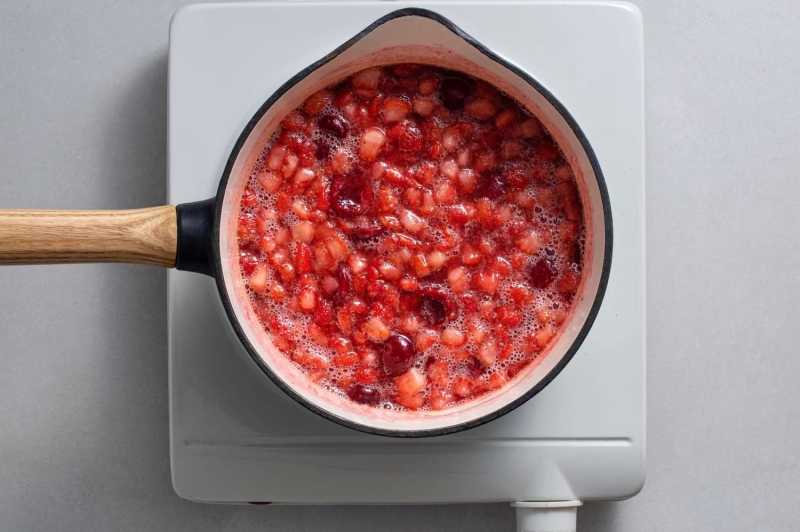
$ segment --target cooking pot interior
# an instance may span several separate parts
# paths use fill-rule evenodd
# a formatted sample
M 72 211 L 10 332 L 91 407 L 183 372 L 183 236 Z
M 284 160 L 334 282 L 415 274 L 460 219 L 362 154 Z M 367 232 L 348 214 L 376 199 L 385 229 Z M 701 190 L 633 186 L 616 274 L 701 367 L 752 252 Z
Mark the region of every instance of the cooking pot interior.
M 238 334 L 256 362 L 285 390 L 318 413 L 359 430 L 391 435 L 433 435 L 451 432 L 482 423 L 514 408 L 547 384 L 572 356 L 588 330 L 599 305 L 610 265 L 610 216 L 608 200 L 596 160 L 579 128 L 552 95 L 525 74 L 502 60 L 436 15 L 418 10 L 407 10 L 385 17 L 325 58 L 295 76 L 264 104 L 250 123 L 237 144 L 224 176 L 219 197 L 219 260 L 222 276 L 219 281 L 224 304 Z M 574 169 L 586 219 L 587 235 L 583 278 L 571 314 L 551 347 L 504 387 L 465 404 L 441 411 L 409 412 L 377 409 L 359 405 L 310 383 L 286 356 L 277 351 L 254 315 L 239 268 L 236 230 L 238 201 L 258 156 L 283 117 L 313 93 L 357 71 L 373 66 L 408 62 L 430 64 L 467 73 L 497 86 L 523 105 L 544 124 Z

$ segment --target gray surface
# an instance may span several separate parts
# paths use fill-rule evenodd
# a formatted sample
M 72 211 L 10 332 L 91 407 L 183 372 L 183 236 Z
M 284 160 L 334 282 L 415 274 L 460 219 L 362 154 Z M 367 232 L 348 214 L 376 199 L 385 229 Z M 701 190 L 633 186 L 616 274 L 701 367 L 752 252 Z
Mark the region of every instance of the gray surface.
M 644 2 L 648 96 L 648 414 L 648 481 L 641 495 L 627 502 L 589 504 L 579 512 L 580 530 L 794 530 L 800 473 L 800 406 L 796 298 L 800 284 L 796 275 L 800 149 L 800 37 L 793 22 L 800 19 L 800 5 L 792 1 L 768 2 Z M 185 502 L 172 493 L 169 475 L 167 407 L 165 273 L 145 266 L 12 267 L 0 269 L 0 361 L 0 530 L 394 530 L 513 531 L 513 511 L 504 505 L 365 508 L 218 507 Z M 50 0 L 31 4 L 0 1 L 0 207 L 119 208 L 159 205 L 165 200 L 166 24 L 180 2 L 83 2 L 78 5 Z

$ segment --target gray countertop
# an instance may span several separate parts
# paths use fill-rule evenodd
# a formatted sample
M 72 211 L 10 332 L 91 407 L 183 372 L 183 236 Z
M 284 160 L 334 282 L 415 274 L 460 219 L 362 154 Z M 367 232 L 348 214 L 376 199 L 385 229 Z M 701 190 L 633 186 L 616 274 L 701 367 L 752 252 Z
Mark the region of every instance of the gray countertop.
M 639 2 L 645 21 L 647 83 L 648 409 L 648 480 L 642 493 L 630 501 L 588 504 L 579 511 L 579 530 L 794 530 L 800 493 L 800 357 L 796 352 L 800 253 L 798 246 L 800 179 L 800 32 L 800 4 L 793 2 L 715 2 Z M 513 511 L 506 505 L 399 507 L 252 507 L 199 505 L 181 500 L 172 490 L 169 471 L 167 391 L 166 273 L 142 266 L 88 265 L 44 267 L 11 267 L 0 269 L 0 361 L 0 530 L 175 530 L 448 530 L 459 531 L 514 530 Z M 0 208 L 116 209 L 160 205 L 165 201 L 167 48 L 168 20 L 183 1 L 1 2 L 0 13 Z

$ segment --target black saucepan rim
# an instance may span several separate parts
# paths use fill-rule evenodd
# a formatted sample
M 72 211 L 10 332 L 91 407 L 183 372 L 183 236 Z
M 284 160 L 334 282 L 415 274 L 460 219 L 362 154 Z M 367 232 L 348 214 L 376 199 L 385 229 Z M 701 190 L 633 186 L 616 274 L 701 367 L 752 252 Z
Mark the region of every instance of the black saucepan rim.
M 517 408 L 546 387 L 563 369 L 575 354 L 590 330 L 601 305 L 606 290 L 610 272 L 613 243 L 612 218 L 607 187 L 597 159 L 584 133 L 567 110 L 547 89 L 525 72 L 494 53 L 446 18 L 432 11 L 419 8 L 405 8 L 390 13 L 380 18 L 329 54 L 301 71 L 281 86 L 259 109 L 244 128 L 231 153 L 221 178 L 216 198 L 211 243 L 213 275 L 226 313 L 237 335 L 253 360 L 276 385 L 298 402 L 315 413 L 339 424 L 362 432 L 393 437 L 420 437 L 439 436 L 458 432 L 481 425 L 500 417 Z M 501 408 L 474 420 L 441 428 L 420 430 L 389 430 L 353 422 L 320 408 L 303 398 L 268 367 L 247 337 L 235 314 L 224 282 L 219 244 L 220 238 L 221 209 L 231 171 L 242 147 L 260 119 L 280 97 L 314 70 L 329 62 L 380 26 L 392 20 L 408 16 L 424 17 L 438 22 L 474 47 L 484 55 L 520 77 L 546 98 L 561 115 L 571 128 L 588 156 L 599 186 L 605 226 L 605 241 L 604 258 L 599 285 L 591 308 L 584 324 L 576 338 L 559 363 L 541 380 L 523 395 Z

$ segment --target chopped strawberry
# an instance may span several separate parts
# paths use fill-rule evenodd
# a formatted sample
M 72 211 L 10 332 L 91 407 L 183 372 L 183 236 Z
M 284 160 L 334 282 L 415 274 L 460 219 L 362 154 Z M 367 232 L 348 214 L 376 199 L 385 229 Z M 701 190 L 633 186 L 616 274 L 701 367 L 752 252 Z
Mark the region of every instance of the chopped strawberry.
M 489 295 L 493 295 L 496 291 L 500 281 L 501 276 L 496 272 L 486 269 L 476 273 L 473 279 L 473 286 L 482 292 Z
M 497 314 L 499 322 L 510 327 L 517 327 L 522 323 L 523 317 L 521 312 L 514 308 L 504 306 L 497 309 Z
M 422 117 L 428 117 L 432 115 L 434 111 L 435 107 L 434 101 L 428 98 L 419 97 L 415 97 L 412 101 L 412 106 L 414 113 Z
M 291 201 L 289 196 L 284 191 L 278 194 L 275 205 L 276 210 L 280 214 L 285 214 L 289 209 L 291 205 Z
M 467 398 L 471 395 L 472 389 L 472 384 L 470 380 L 463 377 L 459 377 L 455 382 L 453 386 L 453 391 L 455 395 L 461 398 Z
M 334 309 L 332 304 L 326 300 L 320 300 L 318 305 L 316 306 L 314 314 L 314 321 L 318 326 L 323 327 L 329 324 L 332 320 L 334 316 Z
M 411 369 L 399 376 L 395 380 L 395 384 L 400 395 L 405 397 L 409 397 L 414 395 L 423 389 L 426 383 L 426 378 L 417 368 L 411 368 Z
M 424 403 L 424 397 L 420 394 L 414 394 L 416 395 L 408 396 L 398 395 L 396 398 L 397 403 L 404 408 L 410 410 L 416 410 L 422 407 Z
M 311 114 L 317 114 L 333 101 L 333 93 L 327 90 L 323 90 L 316 93 L 309 97 L 304 104 L 304 109 Z
M 268 273 L 267 267 L 263 264 L 259 264 L 248 279 L 248 287 L 256 293 L 263 293 L 266 289 Z
M 377 382 L 379 377 L 377 368 L 368 366 L 361 365 L 363 366 L 359 366 L 356 372 L 355 377 L 358 382 L 365 384 L 373 384 Z
M 371 100 L 367 109 L 368 112 L 371 117 L 378 117 L 383 109 L 385 97 L 381 94 L 379 94 Z
M 257 204 L 258 200 L 252 188 L 248 187 L 244 190 L 242 195 L 241 204 L 246 207 L 251 207 Z
M 367 161 L 374 161 L 384 142 L 385 136 L 384 132 L 377 128 L 370 128 L 361 136 L 360 151 L 360 157 Z
M 355 75 L 352 79 L 352 82 L 355 87 L 367 89 L 377 89 L 382 72 L 380 68 L 370 68 L 372 69 L 363 70 Z
M 259 262 L 257 257 L 250 251 L 240 250 L 239 262 L 242 269 L 243 274 L 248 277 L 253 273 Z
M 403 120 L 412 108 L 411 104 L 407 101 L 396 97 L 389 97 L 385 99 L 383 106 L 383 118 L 386 123 L 391 123 Z
M 350 352 L 343 354 L 334 356 L 333 361 L 334 365 L 338 367 L 347 367 L 356 365 L 359 361 L 358 355 L 354 352 Z
M 268 294 L 267 294 L 270 299 L 277 301 L 282 301 L 287 297 L 286 289 L 282 285 L 277 282 L 272 282 L 269 287 Z
M 525 286 L 526 285 L 518 284 L 512 287 L 509 293 L 509 296 L 515 304 L 521 307 L 530 304 L 534 300 L 534 296 L 530 289 Z
M 500 351 L 500 346 L 494 338 L 489 337 L 480 344 L 476 352 L 476 356 L 483 365 L 487 367 L 492 366 L 495 362 Z
M 317 147 L 310 139 L 303 137 L 295 137 L 289 144 L 289 149 L 296 154 L 299 159 L 300 164 L 305 167 L 313 166 L 317 160 L 316 155 Z
M 478 120 L 484 121 L 493 117 L 497 112 L 495 105 L 488 100 L 480 98 L 466 104 L 464 110 L 467 114 Z
M 415 123 L 410 120 L 406 120 L 397 123 L 389 129 L 387 136 L 391 139 L 396 141 L 399 149 L 405 152 L 415 153 L 419 153 L 423 147 L 424 143 L 423 135 Z
M 507 128 L 513 124 L 518 121 L 519 114 L 516 107 L 508 107 L 497 114 L 494 121 L 495 125 L 499 130 L 503 130 Z
M 448 327 L 442 332 L 441 339 L 442 344 L 451 347 L 458 347 L 464 344 L 466 340 L 465 335 L 461 331 L 457 329 L 452 327 Z
M 553 329 L 549 326 L 545 326 L 545 327 L 537 331 L 534 336 L 534 340 L 536 345 L 539 349 L 543 349 L 549 342 L 552 338 L 554 334 Z
M 427 96 L 433 94 L 437 90 L 439 85 L 439 81 L 438 77 L 432 74 L 426 74 L 421 77 L 418 84 L 418 91 L 420 95 Z
M 560 156 L 560 152 L 553 142 L 549 141 L 542 141 L 534 147 L 535 156 L 544 161 L 549 162 L 555 162 Z
M 439 340 L 438 335 L 434 331 L 428 330 L 421 330 L 417 335 L 415 340 L 416 344 L 417 351 L 420 352 L 424 351 L 430 347 Z
M 558 283 L 557 287 L 560 292 L 574 292 L 577 288 L 580 282 L 580 276 L 576 273 L 571 271 L 566 273 Z
M 299 110 L 295 110 L 284 118 L 281 122 L 281 126 L 286 129 L 292 131 L 303 131 L 306 126 L 306 117 L 303 112 Z
M 497 389 L 503 386 L 507 382 L 507 378 L 503 375 L 499 373 L 495 372 L 489 376 L 488 384 L 490 389 Z
M 434 410 L 441 410 L 448 407 L 448 406 L 454 399 L 453 394 L 444 390 L 436 389 L 431 392 L 429 400 L 430 407 Z

